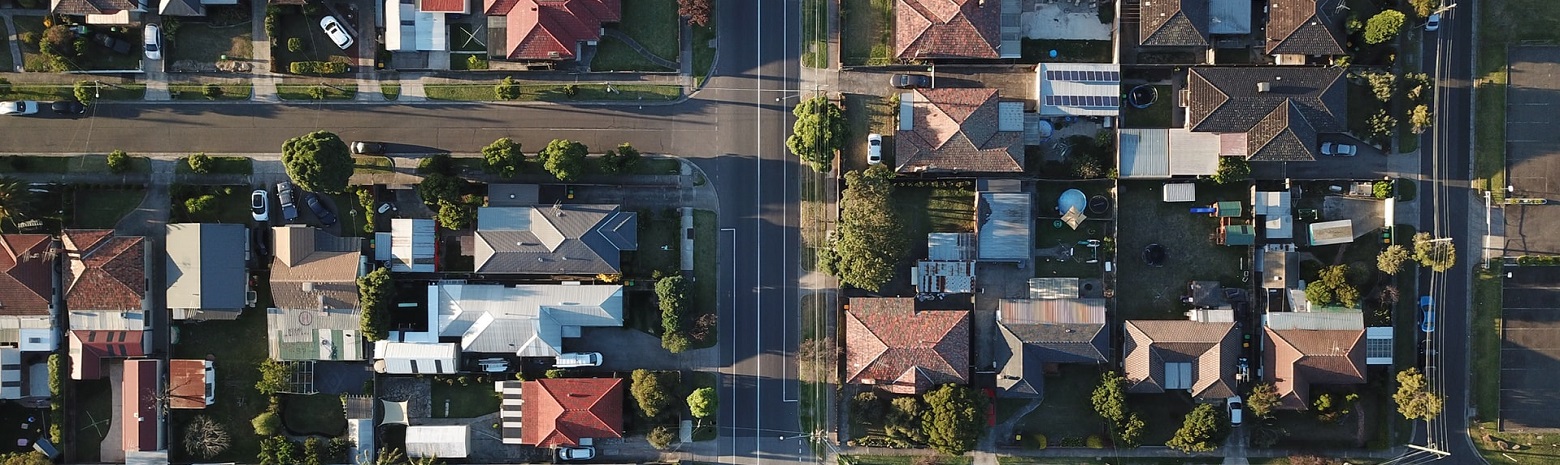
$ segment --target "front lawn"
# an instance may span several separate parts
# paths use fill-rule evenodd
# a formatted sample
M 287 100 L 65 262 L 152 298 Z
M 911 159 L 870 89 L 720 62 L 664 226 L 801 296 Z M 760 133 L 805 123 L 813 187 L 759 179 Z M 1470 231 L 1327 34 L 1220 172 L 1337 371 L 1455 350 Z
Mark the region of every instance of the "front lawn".
M 1480 265 L 1474 274 L 1473 284 L 1474 290 L 1471 326 L 1473 379 L 1471 398 L 1479 419 L 1489 421 L 1499 421 L 1499 381 L 1503 292 L 1502 274 L 1499 265 L 1494 272 Z
M 372 239 L 370 232 L 364 229 L 368 219 L 355 194 L 344 193 L 342 194 L 328 194 L 335 206 L 335 211 L 340 227 L 340 236 L 345 237 L 353 236 L 358 237 L 368 237 Z
M 1073 364 L 1060 365 L 1060 373 L 1056 375 L 1046 375 L 1044 382 L 1044 399 L 1040 406 L 1028 414 L 1015 428 L 1015 433 L 1021 432 L 1026 435 L 1038 434 L 1045 435 L 1050 445 L 1059 445 L 1065 442 L 1083 444 L 1090 435 L 1108 437 L 1103 422 L 1094 410 L 1090 399 L 1101 372 L 1098 367 Z
M 138 187 L 109 190 L 104 189 L 78 190 L 74 191 L 74 220 L 70 227 L 85 229 L 112 229 L 126 215 L 136 209 L 145 197 L 145 190 Z
M 715 37 L 715 24 L 716 18 L 711 16 L 709 26 L 693 26 L 692 37 L 693 72 L 697 80 L 697 85 L 701 85 L 712 71 L 715 54 L 715 48 L 713 44 Z
M 840 8 L 844 24 L 843 30 L 850 33 L 841 35 L 842 49 L 842 61 L 844 65 L 867 65 L 878 66 L 891 64 L 894 60 L 893 39 L 894 21 L 892 0 L 842 0 Z
M 680 56 L 680 22 L 677 12 L 677 0 L 622 0 L 622 20 L 616 28 L 635 40 L 650 53 L 667 60 L 677 62 Z
M 51 71 L 48 63 L 36 45 L 18 44 L 22 52 L 23 64 L 24 69 L 29 72 L 47 72 Z M 29 32 L 40 38 L 44 35 L 43 16 L 26 16 L 16 15 L 12 19 L 17 30 L 15 32 L 18 37 Z M 7 68 L 8 72 L 15 68 Z
M 282 395 L 282 420 L 285 428 L 289 434 L 304 436 L 315 435 L 333 437 L 345 434 L 347 425 L 345 414 L 340 395 L 315 394 L 311 395 Z
M 1347 89 L 1347 127 L 1350 133 L 1368 143 L 1385 147 L 1390 145 L 1386 137 L 1372 137 L 1370 127 L 1369 120 L 1380 112 L 1388 109 L 1386 103 L 1378 100 L 1369 86 L 1355 83 L 1351 81 L 1346 83 Z
M 493 388 L 493 384 L 478 382 L 471 377 L 463 376 L 441 376 L 433 379 L 431 385 L 432 416 L 436 418 L 472 418 L 499 411 L 500 398 Z
M 320 85 L 316 84 L 277 84 L 277 96 L 283 100 L 318 100 L 317 95 L 325 100 L 350 100 L 355 99 L 357 91 L 357 84 Z
M 290 63 L 301 61 L 339 62 L 354 65 L 354 60 L 332 42 L 318 25 L 321 17 L 296 14 L 281 14 L 279 18 L 278 36 L 272 50 L 277 72 L 290 73 Z M 293 38 L 299 38 L 301 47 L 296 52 L 289 49 L 289 41 Z
M 254 54 L 251 33 L 251 24 L 247 22 L 224 26 L 217 26 L 202 22 L 187 21 L 181 24 L 170 44 L 168 59 L 172 61 L 190 60 L 202 64 L 214 63 L 225 58 L 231 60 L 240 60 L 252 58 Z
M 1131 411 L 1139 413 L 1145 424 L 1140 444 L 1147 445 L 1161 445 L 1170 440 L 1183 424 L 1186 415 L 1192 411 L 1196 405 L 1187 391 L 1171 391 L 1160 394 L 1128 394 L 1127 403 Z
M 178 222 L 245 224 L 252 220 L 250 213 L 250 195 L 252 191 L 248 186 L 216 186 L 175 184 L 170 187 L 170 216 L 173 221 Z M 216 205 L 208 211 L 192 214 L 187 210 L 186 203 L 188 199 L 200 197 L 204 195 L 213 195 L 216 199 Z M 280 215 L 274 203 L 271 211 L 272 216 Z
M 867 169 L 867 137 L 874 132 L 884 135 L 882 151 L 883 162 L 890 167 L 896 166 L 894 157 L 895 117 L 895 109 L 891 99 L 874 95 L 858 94 L 845 94 L 842 102 L 849 129 L 850 136 L 840 154 L 841 172 Z
M 258 365 L 267 357 L 265 308 L 271 306 L 268 273 L 260 272 L 254 278 L 259 299 L 255 307 L 244 310 L 236 320 L 184 321 L 174 323 L 178 338 L 173 346 L 173 356 L 179 359 L 214 359 L 217 382 L 215 392 L 216 402 L 202 410 L 172 410 L 169 437 L 183 437 L 183 427 L 197 415 L 208 416 L 225 427 L 232 437 L 232 444 L 229 450 L 205 462 L 251 462 L 259 451 L 259 437 L 253 433 L 250 420 L 267 408 L 269 400 L 254 389 L 259 377 Z M 192 461 L 181 446 L 168 447 L 174 460 Z M 239 213 L 247 214 L 247 207 Z
M 699 310 L 690 316 L 695 321 L 705 314 L 718 315 L 717 293 L 718 289 L 717 265 L 718 255 L 717 232 L 717 212 L 705 210 L 694 210 L 694 280 L 691 291 L 694 308 Z M 714 347 L 718 340 L 718 324 L 709 329 L 708 336 L 701 340 L 695 340 L 691 347 L 698 348 Z
M 597 51 L 591 60 L 590 67 L 592 71 L 605 72 L 626 71 L 659 72 L 676 71 L 659 65 L 646 58 L 633 49 L 626 43 L 614 37 L 603 37 L 598 42 Z
M 674 207 L 658 210 L 638 210 L 638 230 L 639 246 L 637 250 L 623 253 L 623 272 L 626 278 L 650 278 L 654 271 L 660 271 L 664 274 L 675 274 L 679 271 L 681 242 L 679 235 L 681 231 L 680 215 Z
M 252 174 L 252 159 L 245 157 L 209 156 L 210 162 L 209 174 L 238 174 L 247 175 Z M 178 160 L 175 165 L 176 169 L 176 174 L 194 174 L 188 163 L 188 156 Z

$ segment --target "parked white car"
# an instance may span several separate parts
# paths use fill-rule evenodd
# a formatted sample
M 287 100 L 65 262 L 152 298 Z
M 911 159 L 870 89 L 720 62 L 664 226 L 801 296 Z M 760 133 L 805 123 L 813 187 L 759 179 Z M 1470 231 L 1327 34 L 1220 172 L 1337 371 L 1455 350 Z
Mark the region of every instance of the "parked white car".
M 145 55 L 148 60 L 161 60 L 161 43 L 160 28 L 155 24 L 147 24 L 144 29 L 144 34 L 143 47 Z
M 573 447 L 567 446 L 561 446 L 556 449 L 559 460 L 569 461 L 580 460 L 589 460 L 595 457 L 595 450 L 593 446 L 577 446 Z
M 352 46 L 354 42 L 352 38 L 346 31 L 344 27 L 332 16 L 326 16 L 320 20 L 320 26 L 338 47 L 344 50 L 348 49 Z
M 882 149 L 883 135 L 874 133 L 868 135 L 868 152 L 867 159 L 868 163 L 873 165 L 882 163 Z
M 1243 419 L 1243 405 L 1241 397 L 1238 396 L 1228 397 L 1227 403 L 1228 411 L 1232 426 L 1241 426 Z
M 29 115 L 37 113 L 39 108 L 39 102 L 27 100 L 15 101 L 0 102 L 0 115 Z
M 557 356 L 554 366 L 558 368 L 591 367 L 600 366 L 602 363 L 602 355 L 598 352 L 590 352 L 586 353 L 563 353 Z
M 260 223 L 267 223 L 269 220 L 269 196 L 266 190 L 260 189 L 252 191 L 251 202 L 251 210 L 253 220 Z

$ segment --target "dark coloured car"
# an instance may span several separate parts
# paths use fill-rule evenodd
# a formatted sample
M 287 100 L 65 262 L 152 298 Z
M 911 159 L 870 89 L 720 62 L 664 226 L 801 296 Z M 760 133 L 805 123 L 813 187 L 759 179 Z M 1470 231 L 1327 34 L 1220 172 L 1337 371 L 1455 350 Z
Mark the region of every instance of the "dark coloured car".
M 56 114 L 73 115 L 78 115 L 86 113 L 87 107 L 80 102 L 72 100 L 53 102 L 50 106 L 51 110 Z
M 386 151 L 385 143 L 368 141 L 356 141 L 351 144 L 352 153 L 357 154 L 384 154 Z
M 896 74 L 891 77 L 891 86 L 902 89 L 928 88 L 932 87 L 932 81 L 930 77 L 924 75 L 908 74 Z
M 253 233 L 251 234 L 254 244 L 254 248 L 258 261 L 262 263 L 268 261 L 270 254 L 269 248 L 271 241 L 271 230 L 269 226 L 261 225 L 252 229 Z
M 298 211 L 293 201 L 294 191 L 293 185 L 289 181 L 284 181 L 277 184 L 277 190 L 284 222 L 296 219 L 298 215 Z
M 305 203 L 316 216 L 324 226 L 330 226 L 337 223 L 337 218 L 330 210 L 326 208 L 320 200 L 318 195 L 312 192 L 304 192 L 303 199 Z

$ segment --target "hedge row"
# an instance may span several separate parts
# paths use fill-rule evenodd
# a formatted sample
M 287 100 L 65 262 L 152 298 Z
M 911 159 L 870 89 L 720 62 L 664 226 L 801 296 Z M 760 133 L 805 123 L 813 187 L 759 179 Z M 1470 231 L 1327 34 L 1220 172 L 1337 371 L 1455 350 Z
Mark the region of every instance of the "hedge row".
M 290 72 L 294 74 L 322 75 L 341 74 L 347 72 L 347 65 L 343 63 L 335 62 L 305 61 L 291 62 L 289 68 Z

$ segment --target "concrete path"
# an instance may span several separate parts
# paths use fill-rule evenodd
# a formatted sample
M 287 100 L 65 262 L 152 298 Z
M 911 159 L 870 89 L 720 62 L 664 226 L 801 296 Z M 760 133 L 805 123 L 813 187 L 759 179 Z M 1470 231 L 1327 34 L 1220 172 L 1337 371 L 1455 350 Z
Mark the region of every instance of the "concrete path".
M 636 52 L 648 60 L 660 66 L 674 70 L 680 70 L 681 68 L 678 63 L 660 57 L 650 52 L 640 44 L 632 38 L 618 30 L 608 28 L 602 30 L 604 36 L 617 39 L 625 43 Z
M 378 102 L 386 101 L 379 80 L 375 78 L 365 78 L 366 73 L 358 75 L 357 84 L 358 91 L 355 95 L 355 101 Z
M 11 56 L 15 72 L 23 72 L 24 60 L 21 52 L 19 35 L 12 16 L 13 13 L 9 11 L 0 12 L 0 22 L 2 20 L 8 34 L 8 51 Z
M 427 100 L 426 93 L 422 79 L 418 77 L 410 79 L 400 79 L 401 91 L 398 101 L 409 102 L 419 102 Z
M 256 78 L 252 81 L 253 87 L 252 101 L 266 103 L 279 103 L 282 101 L 277 94 L 277 85 L 279 78 L 272 76 L 261 76 Z
M 125 454 L 123 447 L 121 426 L 118 419 L 123 417 L 121 413 L 124 407 L 118 391 L 123 382 L 123 365 L 121 360 L 105 361 L 108 377 L 108 382 L 112 389 L 107 394 L 111 399 L 110 418 L 89 418 L 96 423 L 89 425 L 81 425 L 82 428 L 96 428 L 105 432 L 104 437 L 100 444 L 100 462 L 108 463 L 125 462 Z
M 167 74 L 161 71 L 149 71 L 145 73 L 146 80 L 145 100 L 152 101 L 164 101 L 171 100 L 171 96 Z

